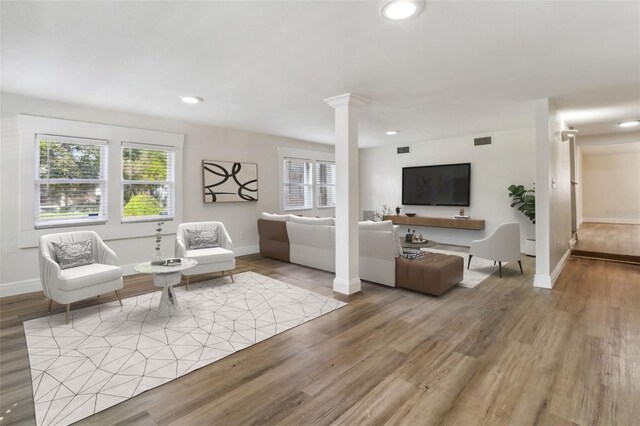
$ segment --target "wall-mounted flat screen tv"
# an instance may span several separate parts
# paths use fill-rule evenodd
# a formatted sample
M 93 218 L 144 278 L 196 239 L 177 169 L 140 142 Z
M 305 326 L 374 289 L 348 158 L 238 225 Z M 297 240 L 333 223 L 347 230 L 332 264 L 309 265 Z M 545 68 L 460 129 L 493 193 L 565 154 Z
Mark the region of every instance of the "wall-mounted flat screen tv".
M 430 166 L 408 167 L 403 168 L 402 193 L 402 204 L 407 205 L 459 206 L 470 206 L 470 163 L 461 163 L 459 164 L 435 165 Z

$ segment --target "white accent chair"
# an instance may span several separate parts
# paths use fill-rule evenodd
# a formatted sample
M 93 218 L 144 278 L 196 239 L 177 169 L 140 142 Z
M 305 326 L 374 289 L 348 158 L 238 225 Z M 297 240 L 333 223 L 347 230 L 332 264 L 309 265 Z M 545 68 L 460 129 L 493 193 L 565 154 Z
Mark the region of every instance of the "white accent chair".
M 199 263 L 194 267 L 186 270 L 181 273 L 186 277 L 186 289 L 188 290 L 189 281 L 191 275 L 220 272 L 224 275 L 225 270 L 229 275 L 233 283 L 234 282 L 232 271 L 236 265 L 232 241 L 222 222 L 191 222 L 178 225 L 176 236 L 175 253 L 176 258 L 187 258 L 194 259 Z M 208 248 L 204 249 L 190 249 L 188 245 L 187 229 L 192 230 L 204 230 L 217 228 L 217 243 L 219 247 Z
M 44 293 L 48 300 L 50 313 L 53 301 L 66 305 L 66 322 L 69 322 L 71 303 L 114 291 L 121 305 L 122 303 L 119 292 L 123 287 L 122 269 L 118 265 L 117 256 L 102 240 L 95 231 L 78 231 L 45 235 L 40 237 L 39 254 L 39 265 L 41 281 Z M 66 269 L 61 269 L 57 261 L 55 249 L 51 243 L 71 243 L 88 240 L 92 239 L 92 254 L 95 263 Z
M 517 261 L 519 265 L 521 273 L 523 273 L 521 261 L 520 242 L 520 230 L 519 223 L 506 223 L 501 225 L 490 235 L 486 238 L 479 240 L 471 241 L 467 270 L 470 266 L 472 257 L 475 256 L 494 261 L 494 265 L 497 262 L 499 266 L 499 276 L 502 277 L 501 262 Z

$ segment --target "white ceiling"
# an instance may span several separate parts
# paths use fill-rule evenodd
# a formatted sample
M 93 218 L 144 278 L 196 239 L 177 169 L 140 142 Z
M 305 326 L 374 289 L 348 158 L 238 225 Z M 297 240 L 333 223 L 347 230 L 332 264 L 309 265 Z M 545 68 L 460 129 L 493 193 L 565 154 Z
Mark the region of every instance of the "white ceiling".
M 640 142 L 636 142 L 634 143 L 615 144 L 605 145 L 581 146 L 581 150 L 583 155 L 600 155 L 621 154 L 636 153 L 640 153 Z
M 326 143 L 333 142 L 333 111 L 322 99 L 350 91 L 370 98 L 372 102 L 361 110 L 361 146 L 393 144 L 532 126 L 533 99 L 557 97 L 561 111 L 631 103 L 638 119 L 640 96 L 640 2 L 594 1 L 428 2 L 420 16 L 403 22 L 386 21 L 378 15 L 377 1 L 96 2 L 2 2 L 2 91 L 30 96 L 255 131 Z M 181 93 L 205 97 L 205 104 L 184 105 L 176 99 Z M 600 123 L 592 128 L 581 122 L 581 134 L 601 131 Z M 384 136 L 385 129 L 398 129 L 402 132 L 394 137 Z M 609 124 L 623 118 L 621 114 L 608 116 Z

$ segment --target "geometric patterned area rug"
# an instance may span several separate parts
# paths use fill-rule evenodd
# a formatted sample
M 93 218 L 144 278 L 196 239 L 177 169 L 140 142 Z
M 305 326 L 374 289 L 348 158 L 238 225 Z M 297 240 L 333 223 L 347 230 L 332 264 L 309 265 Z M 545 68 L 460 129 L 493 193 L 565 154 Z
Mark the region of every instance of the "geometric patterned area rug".
M 117 301 L 73 311 L 70 323 L 65 325 L 65 313 L 24 322 L 31 373 L 37 425 L 67 425 L 212 363 L 235 352 L 346 305 L 346 303 L 251 272 L 234 275 L 235 283 L 226 277 L 190 285 L 188 293 L 182 286 L 174 289 L 182 309 L 170 316 L 159 316 L 158 309 L 160 291 L 125 299 L 122 308 Z
M 486 279 L 491 275 L 498 272 L 498 266 L 493 261 L 477 257 L 473 257 L 469 270 L 467 268 L 469 253 L 459 252 L 429 248 L 423 248 L 422 251 L 425 252 L 439 253 L 449 255 L 455 255 L 464 258 L 464 277 L 462 281 L 456 285 L 468 288 L 473 288 L 475 287 Z M 508 263 L 503 261 L 502 265 L 503 267 Z

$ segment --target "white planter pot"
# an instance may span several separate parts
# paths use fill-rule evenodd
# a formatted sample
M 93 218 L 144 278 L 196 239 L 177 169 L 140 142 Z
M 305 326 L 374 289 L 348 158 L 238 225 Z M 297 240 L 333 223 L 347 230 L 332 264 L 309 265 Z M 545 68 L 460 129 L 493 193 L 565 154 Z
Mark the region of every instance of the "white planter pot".
M 537 256 L 536 255 L 536 240 L 534 239 L 527 239 L 526 238 L 523 252 L 527 255 L 533 257 Z

